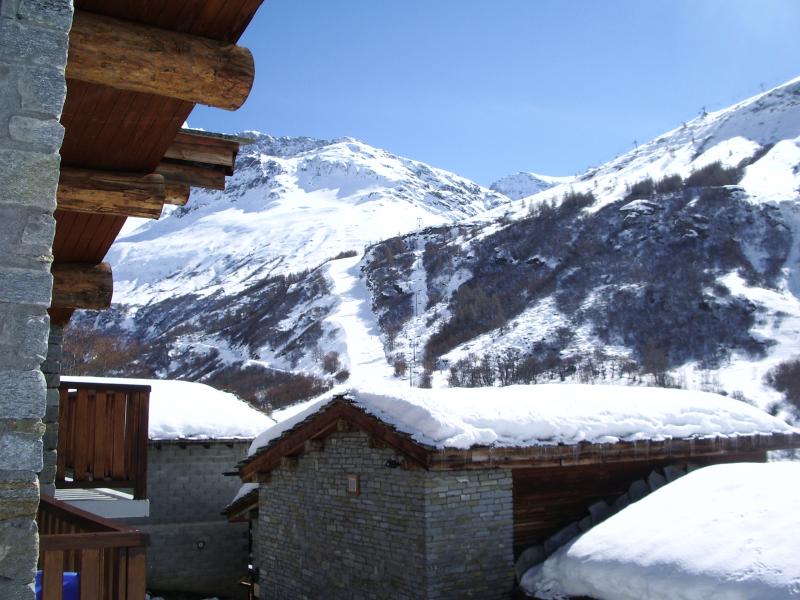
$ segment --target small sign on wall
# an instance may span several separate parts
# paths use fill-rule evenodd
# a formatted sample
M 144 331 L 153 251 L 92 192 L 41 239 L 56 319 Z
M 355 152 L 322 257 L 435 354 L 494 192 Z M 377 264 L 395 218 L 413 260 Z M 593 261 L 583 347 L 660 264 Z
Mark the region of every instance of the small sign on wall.
M 352 474 L 347 474 L 347 495 L 354 496 L 360 495 L 360 479 L 358 475 Z

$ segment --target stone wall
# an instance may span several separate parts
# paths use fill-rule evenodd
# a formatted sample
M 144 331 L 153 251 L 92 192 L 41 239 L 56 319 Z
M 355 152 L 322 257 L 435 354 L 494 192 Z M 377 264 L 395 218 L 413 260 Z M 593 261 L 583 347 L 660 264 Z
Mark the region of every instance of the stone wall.
M 339 431 L 326 438 L 321 451 L 309 451 L 294 459 L 286 459 L 260 487 L 258 523 L 254 541 L 261 599 L 338 598 L 510 598 L 513 583 L 513 538 L 511 476 L 502 470 L 442 473 L 388 467 L 386 463 L 400 458 L 389 448 L 372 448 L 365 432 Z M 347 494 L 347 475 L 359 476 L 360 492 L 357 496 Z
M 511 598 L 514 582 L 513 527 L 513 483 L 510 471 L 499 469 L 455 472 L 432 472 L 428 474 L 426 489 L 426 528 L 425 532 L 429 599 L 463 598 L 496 599 Z
M 57 462 L 58 425 L 59 403 L 59 390 L 63 340 L 63 327 L 51 324 L 48 341 L 47 356 L 41 368 L 46 380 L 46 409 L 43 421 L 45 428 L 43 440 L 43 467 L 39 475 L 39 482 L 42 494 L 55 495 L 55 481 Z
M 272 471 L 270 481 L 260 487 L 258 535 L 254 541 L 261 599 L 367 598 L 424 599 L 425 574 L 424 561 L 425 540 L 424 521 L 425 472 L 384 467 L 387 460 L 398 458 L 390 449 L 368 449 L 368 436 L 361 432 L 338 432 L 324 439 L 324 451 L 306 453 Z M 361 490 L 358 496 L 347 495 L 347 474 L 359 474 Z
M 175 591 L 196 593 L 211 596 L 242 597 L 245 590 L 236 582 L 247 573 L 248 555 L 248 537 L 246 523 L 229 524 L 221 512 L 239 490 L 239 477 L 226 476 L 245 455 L 249 446 L 249 441 L 226 442 L 216 441 L 207 443 L 150 442 L 148 450 L 148 497 L 150 501 L 150 517 L 146 519 L 130 519 L 129 524 L 150 534 L 150 544 L 147 549 L 148 589 L 164 592 Z
M 59 150 L 64 132 L 59 121 L 66 90 L 64 71 L 73 5 L 67 0 L 0 0 L 0 283 L 0 460 L 0 598 L 6 600 L 33 599 L 32 586 L 38 550 L 35 516 L 39 494 L 36 474 L 42 470 L 42 421 L 46 406 L 46 384 L 40 366 L 46 356 L 49 322 L 46 310 L 50 302 L 52 283 L 50 269 L 55 223 L 53 217 L 59 170 Z

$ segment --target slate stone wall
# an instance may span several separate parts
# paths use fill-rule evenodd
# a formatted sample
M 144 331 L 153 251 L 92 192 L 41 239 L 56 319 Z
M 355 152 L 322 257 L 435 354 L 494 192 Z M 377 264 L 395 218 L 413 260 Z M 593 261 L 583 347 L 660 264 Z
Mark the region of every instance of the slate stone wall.
M 203 595 L 238 598 L 244 596 L 244 589 L 236 582 L 247 573 L 248 553 L 247 523 L 230 524 L 220 513 L 233 498 L 241 485 L 238 477 L 222 475 L 235 470 L 235 466 L 246 454 L 250 441 L 223 442 L 215 441 L 207 443 L 150 442 L 148 449 L 148 497 L 150 501 L 150 517 L 146 519 L 130 519 L 127 523 L 151 535 L 147 551 L 148 589 L 166 592 L 191 592 Z
M 44 419 L 45 431 L 43 439 L 43 467 L 38 476 L 41 492 L 52 496 L 55 495 L 55 483 L 57 456 L 59 400 L 59 390 L 63 341 L 63 327 L 51 324 L 48 341 L 47 356 L 41 367 L 46 383 L 46 407 Z
M 474 598 L 481 599 L 506 599 L 511 597 L 514 583 L 513 530 L 513 483 L 510 471 L 499 469 L 446 472 L 430 472 L 427 477 L 426 494 L 426 565 L 428 584 L 428 599 Z
M 0 0 L 0 390 L 0 573 L 0 597 L 5 600 L 34 599 L 32 586 L 38 550 L 35 514 L 40 493 L 36 475 L 43 469 L 42 421 L 46 408 L 46 384 L 40 366 L 46 356 L 49 322 L 46 310 L 50 303 L 52 283 L 50 271 L 55 223 L 53 217 L 59 170 L 59 148 L 64 134 L 59 121 L 66 90 L 64 71 L 73 6 L 69 0 Z
M 326 438 L 322 450 L 311 450 L 294 459 L 286 459 L 259 488 L 259 521 L 254 535 L 255 563 L 258 568 L 261 599 L 366 598 L 427 599 L 462 598 L 510 598 L 514 580 L 513 559 L 512 484 L 510 474 L 501 470 L 441 473 L 387 467 L 387 461 L 400 459 L 392 449 L 371 447 L 368 435 L 359 431 L 339 431 Z M 359 476 L 360 495 L 347 494 L 347 478 L 350 474 Z

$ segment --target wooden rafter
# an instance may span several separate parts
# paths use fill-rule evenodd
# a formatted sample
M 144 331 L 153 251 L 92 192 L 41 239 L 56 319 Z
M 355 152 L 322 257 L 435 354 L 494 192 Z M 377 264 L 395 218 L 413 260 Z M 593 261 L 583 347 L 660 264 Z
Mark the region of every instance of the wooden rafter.
M 185 131 L 181 131 L 165 153 L 164 158 L 226 167 L 228 170 L 227 175 L 232 175 L 234 163 L 239 149 L 239 143 L 224 138 Z
M 480 469 L 498 467 L 510 468 L 555 467 L 665 460 L 681 458 L 720 456 L 736 453 L 756 452 L 779 449 L 800 447 L 800 435 L 776 433 L 767 435 L 746 435 L 730 437 L 671 439 L 660 441 L 643 440 L 634 442 L 596 443 L 585 442 L 581 444 L 498 448 L 480 447 L 467 450 L 445 449 L 432 453 L 430 468 L 434 470 Z
M 138 174 L 101 171 L 63 167 L 61 171 L 57 194 L 58 209 L 74 212 L 147 218 L 156 219 L 160 217 L 166 196 L 164 177 L 158 174 Z
M 150 93 L 230 110 L 238 109 L 247 98 L 254 79 L 254 63 L 251 53 L 247 49 L 215 40 L 158 28 L 78 10 L 75 14 L 69 38 L 69 55 L 65 76 L 76 80 L 109 86 L 122 90 Z
M 164 159 L 156 169 L 156 173 L 161 174 L 169 185 L 176 184 L 187 186 L 219 190 L 224 190 L 225 186 L 226 168 L 220 167 L 188 163 Z
M 165 204 L 183 206 L 187 204 L 190 196 L 190 185 L 182 183 L 166 182 L 165 187 Z
M 91 309 L 100 310 L 108 308 L 111 303 L 113 292 L 113 279 L 111 267 L 106 263 L 95 264 L 73 263 L 56 263 L 52 264 L 53 288 L 51 307 L 66 309 Z

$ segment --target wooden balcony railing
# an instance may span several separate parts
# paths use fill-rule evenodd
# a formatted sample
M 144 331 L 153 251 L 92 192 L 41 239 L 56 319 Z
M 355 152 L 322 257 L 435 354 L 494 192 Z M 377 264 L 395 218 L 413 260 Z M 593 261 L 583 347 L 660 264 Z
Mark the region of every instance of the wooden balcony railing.
M 145 547 L 147 543 L 147 534 L 117 524 L 42 494 L 37 519 L 40 535 L 39 569 L 43 571 L 42 582 L 42 600 L 62 600 L 62 580 L 64 572 L 78 572 L 81 600 L 144 600 L 146 587 Z
M 59 428 L 57 458 L 56 488 L 86 488 L 90 487 L 133 488 L 134 499 L 145 499 L 147 495 L 147 461 L 148 419 L 150 387 L 138 385 L 119 385 L 69 381 L 60 385 Z

